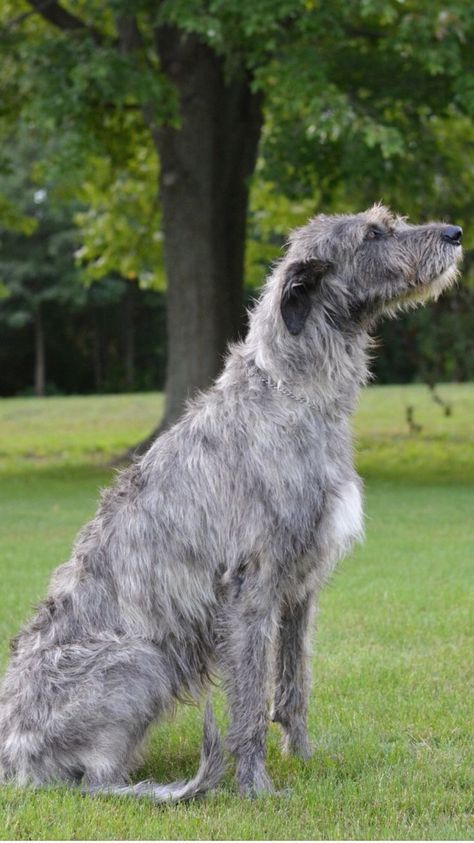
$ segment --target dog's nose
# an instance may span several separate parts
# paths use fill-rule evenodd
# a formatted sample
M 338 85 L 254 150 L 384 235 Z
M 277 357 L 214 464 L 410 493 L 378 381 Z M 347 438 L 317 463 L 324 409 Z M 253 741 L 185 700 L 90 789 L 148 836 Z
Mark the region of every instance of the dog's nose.
M 442 231 L 442 235 L 443 239 L 451 243 L 456 245 L 460 245 L 462 238 L 463 233 L 463 229 L 459 226 L 449 225 L 444 227 Z

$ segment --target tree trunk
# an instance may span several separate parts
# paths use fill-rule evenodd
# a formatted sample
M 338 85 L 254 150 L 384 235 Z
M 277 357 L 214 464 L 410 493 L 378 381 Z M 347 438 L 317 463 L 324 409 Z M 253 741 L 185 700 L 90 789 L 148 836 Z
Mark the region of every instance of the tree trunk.
M 102 346 L 98 314 L 96 307 L 93 306 L 92 311 L 92 360 L 94 379 L 94 385 L 96 393 L 99 394 L 103 391 L 103 377 L 102 354 Z
M 34 381 L 34 392 L 37 397 L 45 397 L 45 379 L 46 369 L 45 346 L 43 319 L 43 315 L 41 303 L 38 303 L 35 311 L 34 318 L 35 350 Z
M 176 87 L 179 97 L 181 124 L 179 130 L 166 126 L 151 128 L 160 160 L 160 193 L 163 216 L 165 268 L 168 282 L 167 305 L 167 370 L 165 414 L 162 423 L 134 452 L 142 453 L 161 430 L 172 424 L 181 413 L 186 399 L 208 385 L 220 370 L 227 343 L 237 338 L 244 328 L 243 278 L 246 219 L 248 201 L 249 179 L 254 170 L 262 121 L 262 104 L 260 96 L 251 92 L 251 77 L 244 69 L 230 79 L 226 77 L 223 61 L 195 36 L 187 36 L 174 27 L 162 27 L 157 34 L 157 48 L 163 69 Z
M 133 391 L 135 384 L 135 313 L 136 283 L 128 280 L 124 300 L 124 341 L 125 345 L 124 352 L 124 367 L 125 371 L 124 384 L 127 391 Z

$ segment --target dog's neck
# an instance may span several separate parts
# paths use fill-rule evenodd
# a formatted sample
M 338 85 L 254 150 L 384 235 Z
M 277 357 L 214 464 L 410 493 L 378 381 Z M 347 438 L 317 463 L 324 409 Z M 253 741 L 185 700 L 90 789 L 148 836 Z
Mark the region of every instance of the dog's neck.
M 309 395 L 305 394 L 297 395 L 285 384 L 280 381 L 274 381 L 269 374 L 258 367 L 254 361 L 247 361 L 247 371 L 250 376 L 255 377 L 265 386 L 278 392 L 282 395 L 290 399 L 294 402 L 305 405 L 313 409 L 320 410 L 320 405 L 311 399 Z
M 346 333 L 328 324 L 323 314 L 313 314 L 311 323 L 301 336 L 294 337 L 288 331 L 281 317 L 274 287 L 268 286 L 251 314 L 248 335 L 244 342 L 235 347 L 228 364 L 234 356 L 248 368 L 255 365 L 268 385 L 276 384 L 283 394 L 314 407 L 346 414 L 352 412 L 360 387 L 369 380 L 367 350 L 370 343 L 368 332 Z

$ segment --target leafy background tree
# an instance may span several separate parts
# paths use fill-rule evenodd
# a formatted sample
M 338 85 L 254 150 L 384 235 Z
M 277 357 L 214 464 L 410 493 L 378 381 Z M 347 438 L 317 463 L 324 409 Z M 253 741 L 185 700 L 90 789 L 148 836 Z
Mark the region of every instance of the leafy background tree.
M 21 136 L 20 145 L 10 157 L 10 167 L 2 178 L 5 201 L 15 208 L 15 215 L 9 219 L 9 229 L 4 229 L 0 236 L 0 277 L 2 281 L 3 305 L 0 310 L 0 321 L 12 328 L 20 328 L 31 323 L 34 330 L 34 394 L 44 397 L 46 388 L 46 363 L 45 310 L 50 302 L 56 301 L 70 304 L 79 303 L 84 296 L 82 288 L 77 282 L 77 273 L 72 253 L 77 235 L 73 225 L 71 208 L 51 201 L 47 183 L 40 189 L 31 182 L 30 171 L 34 147 Z
M 59 391 L 73 392 L 90 391 L 102 392 L 163 387 L 164 379 L 163 347 L 159 339 L 163 334 L 163 294 L 149 289 L 138 290 L 135 272 L 128 271 L 125 262 L 109 267 L 105 252 L 99 268 L 93 260 L 83 266 L 85 247 L 74 219 L 93 212 L 78 201 L 62 196 L 59 184 L 34 167 L 36 179 L 32 179 L 36 145 L 29 126 L 18 132 L 16 147 L 9 152 L 9 167 L 0 177 L 4 208 L 3 225 L 0 233 L 0 326 L 3 341 L 0 346 L 0 366 L 3 394 L 31 390 L 37 395 Z M 118 241 L 120 226 L 114 227 L 114 242 Z M 137 320 L 144 331 L 134 330 Z
M 63 196 L 80 200 L 83 207 L 75 217 L 81 243 L 77 251 L 83 275 L 97 280 L 113 271 L 132 282 L 161 289 L 167 284 L 167 402 L 165 426 L 179 414 L 186 395 L 207 384 L 219 368 L 226 342 L 244 330 L 243 281 L 259 283 L 269 260 L 278 255 L 286 230 L 319 210 L 353 210 L 381 199 L 421 220 L 440 215 L 467 226 L 472 212 L 472 156 L 474 93 L 472 66 L 473 6 L 468 1 L 386 0 L 323 4 L 307 0 L 210 0 L 141 0 L 132 7 L 123 0 L 88 4 L 35 0 L 21 4 L 3 0 L 2 126 L 5 139 L 14 144 L 19 108 L 22 121 L 34 127 L 41 172 L 54 180 Z M 471 299 L 465 296 L 455 305 L 463 314 Z M 445 363 L 436 367 L 447 375 L 450 367 Z

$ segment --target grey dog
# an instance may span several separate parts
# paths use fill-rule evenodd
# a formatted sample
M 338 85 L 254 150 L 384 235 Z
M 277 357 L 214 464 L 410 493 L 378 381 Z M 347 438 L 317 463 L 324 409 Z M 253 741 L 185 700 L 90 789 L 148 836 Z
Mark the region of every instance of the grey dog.
M 53 573 L 48 595 L 12 644 L 12 654 L 0 694 L 0 769 L 2 780 L 37 785 L 63 781 L 79 784 L 87 791 L 150 796 L 158 802 L 191 798 L 215 786 L 223 772 L 223 752 L 211 709 L 206 709 L 201 764 L 195 779 L 163 786 L 150 781 L 131 784 L 128 779 L 148 728 L 181 698 L 199 698 L 214 672 L 224 677 L 231 715 L 227 744 L 236 759 L 237 781 L 244 795 L 272 790 L 265 768 L 265 743 L 271 697 L 273 719 L 282 726 L 285 748 L 306 758 L 311 753 L 306 724 L 309 689 L 307 657 L 308 628 L 318 593 L 337 562 L 363 534 L 361 482 L 354 469 L 349 421 L 361 385 L 366 381 L 369 332 L 380 315 L 439 295 L 456 278 L 461 254 L 461 227 L 439 223 L 412 225 L 378 205 L 359 215 L 319 216 L 291 235 L 285 257 L 275 266 L 251 315 L 247 339 L 231 348 L 223 372 L 211 389 L 194 400 L 181 420 L 167 432 L 105 492 L 96 516 L 80 533 L 70 559 Z

